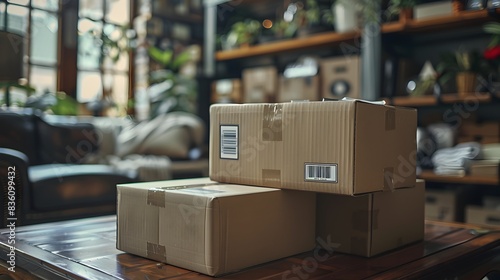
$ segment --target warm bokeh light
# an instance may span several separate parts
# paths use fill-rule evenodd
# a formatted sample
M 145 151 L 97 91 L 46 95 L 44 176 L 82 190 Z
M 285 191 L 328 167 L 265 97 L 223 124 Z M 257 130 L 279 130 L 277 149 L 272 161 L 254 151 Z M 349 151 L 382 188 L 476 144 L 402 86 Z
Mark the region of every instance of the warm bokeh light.
M 266 19 L 262 22 L 262 26 L 267 29 L 269 29 L 273 26 L 273 22 L 271 20 L 267 19 Z

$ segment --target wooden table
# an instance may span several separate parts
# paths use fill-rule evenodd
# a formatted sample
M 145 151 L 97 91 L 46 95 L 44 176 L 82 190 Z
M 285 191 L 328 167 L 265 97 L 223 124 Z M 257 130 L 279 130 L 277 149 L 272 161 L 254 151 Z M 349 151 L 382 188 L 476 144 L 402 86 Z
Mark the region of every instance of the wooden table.
M 314 263 L 310 262 L 314 256 L 313 252 L 305 253 L 247 269 L 241 272 L 220 277 L 222 279 L 287 279 L 293 280 L 314 279 L 466 279 L 481 279 L 486 273 L 495 269 L 500 270 L 500 232 L 492 230 L 481 230 L 476 227 L 461 224 L 443 223 L 427 221 L 424 241 L 372 258 L 367 258 L 335 253 L 325 260 Z M 15 234 L 16 272 L 9 275 L 15 279 L 144 279 L 212 279 L 198 273 L 167 265 L 122 252 L 116 249 L 116 216 L 111 216 L 21 227 L 17 228 Z M 0 275 L 8 273 L 6 259 L 10 249 L 8 245 L 9 230 L 3 229 L 0 235 Z

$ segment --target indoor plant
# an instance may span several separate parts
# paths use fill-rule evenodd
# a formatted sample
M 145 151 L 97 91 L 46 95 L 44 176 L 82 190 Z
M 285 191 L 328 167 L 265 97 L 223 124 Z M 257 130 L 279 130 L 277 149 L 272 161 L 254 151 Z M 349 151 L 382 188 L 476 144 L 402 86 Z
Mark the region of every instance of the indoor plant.
M 413 7 L 417 4 L 417 0 L 390 0 L 389 3 L 388 7 L 388 11 L 391 15 L 398 14 L 399 14 L 399 21 L 403 23 L 404 23 L 413 18 Z
M 490 43 L 486 49 L 483 54 L 484 58 L 488 65 L 488 80 L 490 91 L 496 92 L 500 92 L 500 22 L 492 22 L 484 25 L 484 30 L 488 33 L 492 34 L 492 39 Z
M 175 111 L 181 111 L 193 113 L 196 108 L 197 84 L 195 78 L 190 74 L 185 73 L 181 70 L 190 63 L 195 63 L 199 56 L 195 47 L 189 47 L 176 55 L 173 50 L 168 48 L 164 50 L 156 47 L 150 47 L 148 50 L 149 56 L 159 64 L 163 68 L 150 72 L 150 86 L 148 89 L 148 93 L 150 101 L 150 119 L 154 118 L 159 115 Z
M 225 35 L 220 38 L 222 49 L 227 50 L 236 48 L 244 46 L 248 46 L 255 43 L 259 34 L 261 30 L 261 25 L 258 21 L 251 19 L 245 19 L 244 21 L 240 21 L 233 24 L 229 32 Z
M 481 58 L 479 53 L 476 51 L 457 51 L 443 54 L 439 63 L 437 69 L 440 74 L 440 82 L 444 83 L 454 76 L 456 80 L 457 93 L 461 96 L 466 96 L 474 92 L 477 84 L 477 75 L 480 71 Z

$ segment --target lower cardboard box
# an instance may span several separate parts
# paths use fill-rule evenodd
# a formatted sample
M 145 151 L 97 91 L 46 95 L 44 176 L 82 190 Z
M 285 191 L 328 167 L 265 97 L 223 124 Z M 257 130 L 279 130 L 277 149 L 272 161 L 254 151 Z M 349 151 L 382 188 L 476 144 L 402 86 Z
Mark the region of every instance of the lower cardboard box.
M 466 215 L 465 222 L 471 224 L 491 226 L 491 225 L 500 226 L 500 210 L 497 208 L 489 208 L 481 206 L 470 205 L 466 207 Z
M 458 191 L 450 190 L 445 190 L 427 189 L 426 192 L 425 213 L 426 219 L 444 221 L 454 221 L 459 220 L 459 216 L 458 210 L 461 206 L 462 195 Z
M 215 276 L 237 271 L 252 266 L 311 250 L 315 247 L 315 219 L 316 213 L 315 192 L 285 191 L 276 189 L 217 183 L 205 178 L 118 185 L 117 230 L 117 248 L 123 251 L 205 274 Z
M 329 244 L 335 244 L 335 251 L 338 252 L 370 257 L 424 239 L 424 219 L 425 185 L 424 180 L 417 180 L 415 187 L 398 189 L 391 192 L 379 192 L 352 197 L 329 194 L 317 194 L 317 233 L 318 239 Z

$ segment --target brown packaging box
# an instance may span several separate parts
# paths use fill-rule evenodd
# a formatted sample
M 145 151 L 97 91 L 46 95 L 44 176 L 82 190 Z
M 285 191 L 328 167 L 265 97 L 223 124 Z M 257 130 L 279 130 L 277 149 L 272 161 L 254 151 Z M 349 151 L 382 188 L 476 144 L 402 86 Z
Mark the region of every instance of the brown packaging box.
M 292 78 L 287 78 L 280 76 L 279 91 L 277 99 L 278 102 L 288 102 L 296 100 L 302 100 L 317 101 L 319 94 L 319 76 L 304 77 Z
M 209 275 L 219 275 L 240 270 L 244 268 L 311 250 L 315 247 L 315 194 L 302 192 L 216 183 L 206 178 L 197 179 L 177 180 L 118 185 L 117 234 L 117 248 L 126 252 L 145 257 Z
M 421 240 L 424 236 L 424 204 L 425 182 L 417 179 L 415 187 L 396 190 L 392 192 L 381 192 L 351 197 L 328 194 L 317 194 L 317 233 L 318 239 L 337 244 L 336 252 L 346 253 L 369 257 Z
M 416 132 L 416 110 L 412 109 L 380 105 L 357 101 L 329 101 L 327 102 L 300 102 L 268 104 L 213 105 L 210 111 L 210 176 L 212 180 L 222 182 L 351 195 L 413 186 L 416 178 L 415 171 Z
M 340 99 L 344 97 L 357 98 L 361 97 L 360 86 L 361 88 L 360 61 L 361 61 L 359 56 L 342 56 L 322 60 L 320 63 L 320 69 L 322 84 L 321 96 L 324 98 L 336 99 Z
M 276 67 L 269 66 L 267 67 L 258 67 L 245 69 L 242 71 L 242 75 L 244 92 L 244 103 L 255 103 L 274 102 L 277 93 L 278 75 Z

